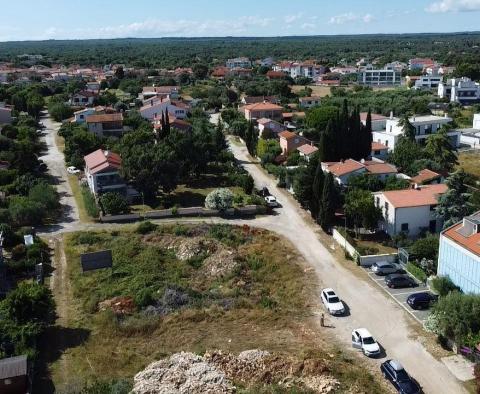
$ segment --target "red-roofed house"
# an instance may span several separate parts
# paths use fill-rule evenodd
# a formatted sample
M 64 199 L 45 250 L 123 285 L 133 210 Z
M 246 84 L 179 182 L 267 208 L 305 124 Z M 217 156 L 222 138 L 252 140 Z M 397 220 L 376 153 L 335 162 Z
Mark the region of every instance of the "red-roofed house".
M 274 79 L 285 79 L 286 75 L 284 72 L 280 71 L 269 70 L 266 74 L 266 77 L 271 80 Z
M 348 186 L 348 184 L 350 177 L 364 174 L 368 174 L 377 177 L 382 180 L 384 180 L 389 176 L 397 174 L 397 170 L 395 166 L 384 162 L 380 160 L 364 161 L 366 160 L 358 161 L 350 159 L 338 162 L 323 162 L 321 163 L 323 171 L 333 173 L 336 182 L 341 186 Z
M 264 118 L 268 118 L 274 120 L 281 120 L 282 118 L 283 107 L 278 105 L 267 102 L 262 102 L 260 103 L 245 105 L 243 109 L 245 117 L 248 121 Z
M 372 113 L 371 115 L 372 127 L 372 131 L 381 131 L 386 129 L 386 124 L 388 117 L 383 116 L 383 115 Z M 368 113 L 366 112 L 362 112 L 361 111 L 360 116 L 361 123 L 365 126 L 366 124 L 367 117 Z
M 307 139 L 292 132 L 288 131 L 284 131 L 278 134 L 281 150 L 282 148 L 282 154 L 286 156 L 287 155 L 294 151 L 301 146 L 307 144 L 312 143 Z
M 88 130 L 93 133 L 99 136 L 120 136 L 123 132 L 123 114 L 119 113 L 112 113 L 108 114 L 98 114 L 90 115 L 86 117 L 86 122 Z
M 300 157 L 303 157 L 307 162 L 312 158 L 317 151 L 318 153 L 318 148 L 310 144 L 305 144 L 297 148 L 298 152 L 299 150 Z
M 423 169 L 414 177 L 411 178 L 410 181 L 415 187 L 428 184 L 436 184 L 443 183 L 444 179 L 443 175 L 428 169 Z
M 186 121 L 181 119 L 178 119 L 174 117 L 169 117 L 169 120 L 170 128 L 174 128 L 181 131 L 188 132 L 192 130 L 192 125 Z M 154 129 L 157 133 L 158 132 L 162 130 L 161 116 L 160 117 L 156 117 L 154 120 Z
M 70 104 L 71 106 L 82 107 L 89 106 L 93 105 L 94 101 L 97 96 L 97 94 L 93 92 L 89 91 L 86 91 L 88 90 L 76 93 L 72 96 L 70 100 Z
M 382 210 L 383 219 L 379 227 L 391 236 L 404 232 L 410 237 L 416 237 L 424 231 L 435 233 L 441 229 L 442 221 L 435 216 L 435 209 L 438 204 L 439 197 L 447 191 L 448 187 L 443 184 L 437 184 L 402 190 L 388 191 L 374 193 L 375 204 Z
M 121 168 L 121 157 L 116 153 L 99 149 L 84 157 L 85 163 L 85 175 L 87 179 L 90 190 L 95 196 L 107 192 L 117 192 L 126 195 L 127 191 L 127 186 L 123 178 L 121 177 L 119 172 Z

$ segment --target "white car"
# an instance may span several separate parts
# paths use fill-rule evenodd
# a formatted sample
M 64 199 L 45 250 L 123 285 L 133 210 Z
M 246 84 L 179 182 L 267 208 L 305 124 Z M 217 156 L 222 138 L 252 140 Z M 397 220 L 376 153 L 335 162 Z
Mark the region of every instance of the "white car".
M 278 202 L 274 196 L 270 195 L 264 198 L 268 207 L 277 207 L 279 206 Z
M 366 356 L 370 357 L 375 356 L 380 354 L 380 346 L 366 328 L 359 328 L 352 331 L 352 346 L 357 349 L 360 349 Z
M 323 303 L 328 311 L 332 315 L 340 315 L 345 313 L 345 308 L 342 302 L 336 294 L 333 289 L 327 288 L 322 290 L 321 294 L 321 298 Z
M 73 166 L 71 166 L 67 168 L 67 172 L 70 174 L 74 175 L 80 173 L 81 171 L 75 167 Z

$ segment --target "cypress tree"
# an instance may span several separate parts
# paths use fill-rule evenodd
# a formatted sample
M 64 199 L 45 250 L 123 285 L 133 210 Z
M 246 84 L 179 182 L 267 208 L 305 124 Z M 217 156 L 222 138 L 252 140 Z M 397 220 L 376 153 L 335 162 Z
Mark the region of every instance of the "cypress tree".
M 163 111 L 162 110 L 161 119 L 161 125 L 162 133 L 166 132 L 165 131 L 165 115 Z
M 317 220 L 319 213 L 320 209 L 320 205 L 322 202 L 322 197 L 324 185 L 324 180 L 325 178 L 324 173 L 321 167 L 321 163 L 319 160 L 318 162 L 312 187 L 312 196 L 310 204 L 310 210 L 312 218 Z
M 166 134 L 169 134 L 170 130 L 170 125 L 169 114 L 167 110 L 165 112 L 165 128 Z
M 319 145 L 319 159 L 321 162 L 330 161 L 336 161 L 339 159 L 336 148 L 336 142 L 334 124 L 335 121 L 332 119 L 328 121 L 328 122 L 325 130 L 321 133 Z
M 364 148 L 363 157 L 364 158 L 368 158 L 371 154 L 371 148 L 373 140 L 372 128 L 372 124 L 371 109 L 369 109 L 367 114 L 366 123 L 363 132 L 364 138 L 363 150 Z
M 322 227 L 325 230 L 329 229 L 334 223 L 335 215 L 335 209 L 337 205 L 337 195 L 333 175 L 328 172 L 325 178 L 321 202 L 319 210 L 318 222 Z

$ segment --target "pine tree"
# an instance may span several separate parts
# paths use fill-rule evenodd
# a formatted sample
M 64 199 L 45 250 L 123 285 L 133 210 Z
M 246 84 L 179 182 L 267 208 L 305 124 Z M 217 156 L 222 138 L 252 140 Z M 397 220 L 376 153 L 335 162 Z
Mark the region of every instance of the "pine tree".
M 325 178 L 324 173 L 321 166 L 321 162 L 319 160 L 318 162 L 312 187 L 312 198 L 310 202 L 310 212 L 313 219 L 317 220 L 319 213 L 320 209 L 320 205 L 322 202 L 322 198 Z
M 333 176 L 331 173 L 327 173 L 325 178 L 322 196 L 319 212 L 318 218 L 318 222 L 322 227 L 325 230 L 329 229 L 334 223 L 335 215 L 335 209 L 337 206 L 337 194 Z

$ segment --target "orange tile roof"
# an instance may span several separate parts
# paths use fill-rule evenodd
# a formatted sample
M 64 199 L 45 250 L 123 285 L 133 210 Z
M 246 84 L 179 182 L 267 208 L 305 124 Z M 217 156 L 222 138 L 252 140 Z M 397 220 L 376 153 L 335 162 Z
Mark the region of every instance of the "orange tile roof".
M 278 134 L 279 137 L 281 138 L 288 139 L 286 140 L 291 139 L 297 137 L 297 134 L 294 133 L 286 130 L 279 133 Z
M 303 154 L 308 156 L 318 151 L 318 148 L 312 145 L 308 144 L 305 144 L 297 148 L 298 151 Z
M 378 142 L 372 142 L 372 146 L 371 149 L 372 151 L 377 150 L 387 150 L 388 148 L 387 146 Z
M 375 163 L 366 165 L 366 168 L 369 173 L 376 174 L 395 174 L 398 172 L 396 167 L 393 165 L 386 163 Z
M 342 162 L 335 162 L 328 166 L 328 171 L 335 175 L 336 176 L 341 176 L 365 168 L 365 165 L 357 161 L 350 159 L 349 159 Z
M 120 113 L 113 113 L 109 114 L 102 114 L 90 115 L 86 117 L 86 122 L 89 123 L 95 123 L 114 122 L 118 122 L 123 121 L 123 115 Z
M 419 172 L 417 176 L 411 178 L 411 182 L 416 184 L 420 184 L 427 181 L 432 180 L 438 177 L 441 177 L 441 174 L 435 172 L 428 169 L 424 169 Z
M 468 250 L 473 253 L 480 256 L 480 233 L 475 233 L 469 236 L 463 235 L 459 232 L 463 227 L 463 221 L 462 221 L 447 229 L 442 233 L 445 236 Z
M 109 151 L 104 151 L 101 149 L 99 149 L 85 156 L 84 158 L 86 165 L 90 171 L 91 174 L 95 174 L 99 172 L 109 168 L 113 168 L 117 170 L 121 168 L 121 157 L 116 153 Z
M 419 206 L 434 205 L 438 204 L 438 197 L 443 194 L 449 189 L 445 184 L 437 184 L 433 185 L 422 186 L 416 189 L 409 189 L 383 192 L 384 197 L 391 203 L 393 207 L 398 208 L 416 207 Z
M 372 113 L 371 116 L 372 121 L 379 120 L 384 120 L 388 119 L 388 118 L 380 114 L 378 114 Z M 362 112 L 361 111 L 360 116 L 361 121 L 366 121 L 368 113 L 366 112 Z
M 278 110 L 278 111 L 283 110 L 283 107 L 282 107 L 278 105 L 267 102 L 263 102 L 259 103 L 256 103 L 244 106 L 243 108 L 246 110 L 252 111 L 259 110 L 269 110 L 273 111 Z

